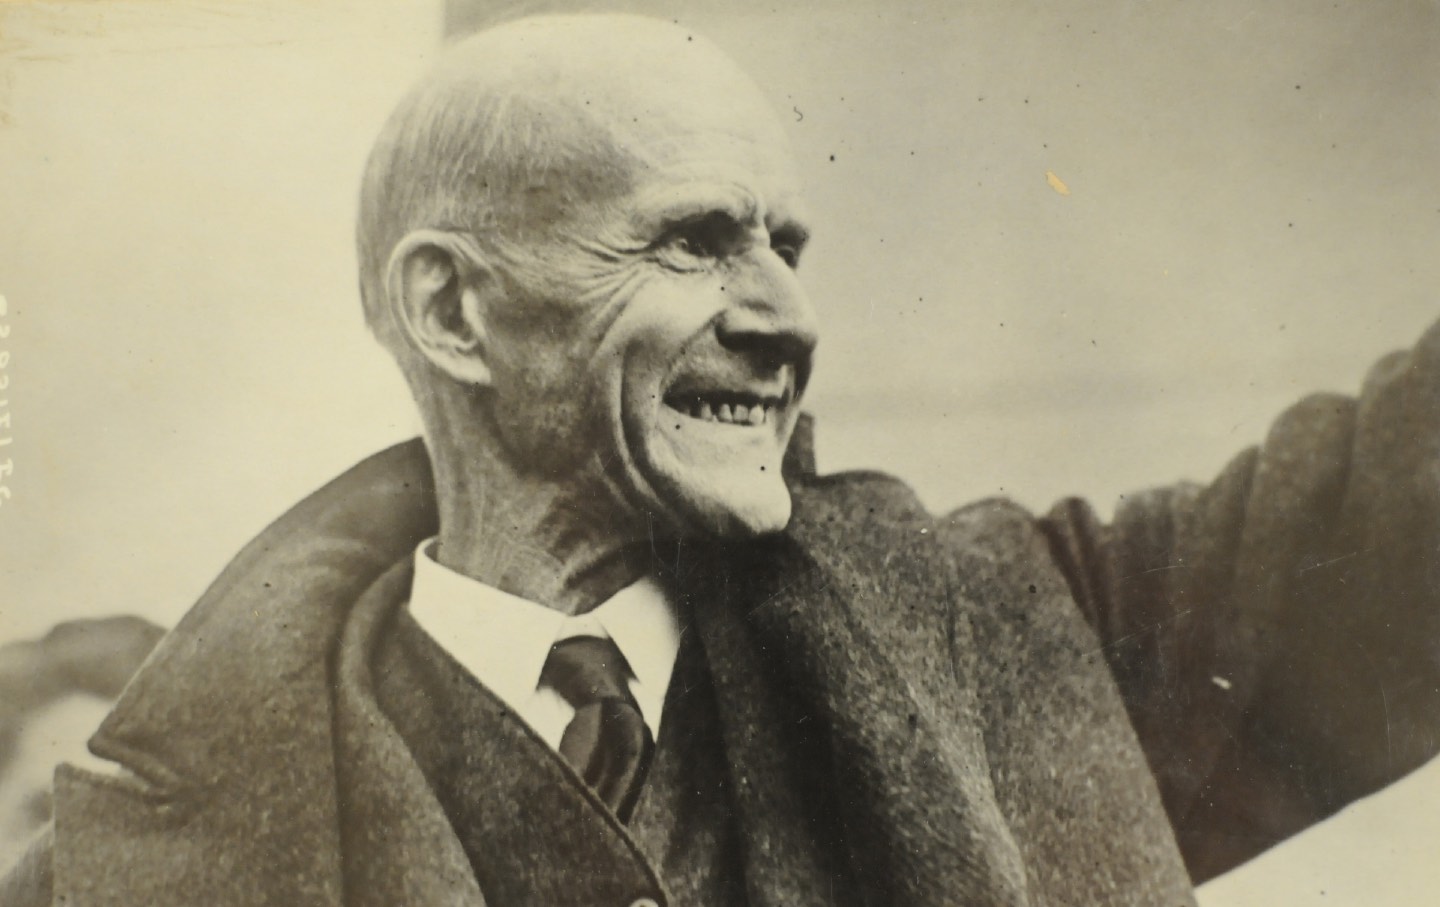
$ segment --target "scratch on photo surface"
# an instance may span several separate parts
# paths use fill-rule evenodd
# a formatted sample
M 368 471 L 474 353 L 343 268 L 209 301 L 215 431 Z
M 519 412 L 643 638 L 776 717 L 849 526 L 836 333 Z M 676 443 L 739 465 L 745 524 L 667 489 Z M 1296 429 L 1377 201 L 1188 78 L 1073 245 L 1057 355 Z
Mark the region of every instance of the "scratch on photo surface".
M 1127 580 L 1136 578 L 1159 572 L 1180 569 L 1186 566 L 1182 563 L 1165 565 L 1152 568 L 1132 574 L 1122 576 L 1120 580 Z
M 1298 570 L 1296 575 L 1299 576 L 1311 571 L 1336 564 L 1374 550 L 1374 547 L 1354 551 L 1343 555 L 1302 568 Z
M 1364 645 L 1357 641 L 1355 645 L 1361 653 L 1374 676 L 1376 685 L 1380 692 L 1384 721 L 1387 759 L 1388 763 L 1393 764 L 1392 725 L 1388 701 L 1388 695 L 1382 673 L 1374 659 Z
M 1109 642 L 1092 651 L 1103 651 L 1107 649 L 1112 649 L 1140 636 L 1154 632 L 1164 626 L 1175 622 L 1192 612 L 1194 608 L 1187 608 L 1164 619 L 1141 627 Z

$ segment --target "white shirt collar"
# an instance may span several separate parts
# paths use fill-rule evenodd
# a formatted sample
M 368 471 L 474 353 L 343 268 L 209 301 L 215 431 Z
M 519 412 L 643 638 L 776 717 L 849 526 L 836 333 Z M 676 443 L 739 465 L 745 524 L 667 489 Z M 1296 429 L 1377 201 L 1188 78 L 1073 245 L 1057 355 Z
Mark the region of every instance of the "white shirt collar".
M 529 721 L 527 703 L 535 696 L 544 665 L 554 642 L 581 634 L 612 638 L 633 671 L 632 690 L 653 733 L 657 733 L 661 711 L 679 647 L 680 626 L 661 585 L 652 577 L 641 578 L 587 614 L 573 617 L 477 581 L 441 565 L 431 555 L 432 539 L 417 548 L 409 609 L 415 620 L 450 654 L 488 688 Z

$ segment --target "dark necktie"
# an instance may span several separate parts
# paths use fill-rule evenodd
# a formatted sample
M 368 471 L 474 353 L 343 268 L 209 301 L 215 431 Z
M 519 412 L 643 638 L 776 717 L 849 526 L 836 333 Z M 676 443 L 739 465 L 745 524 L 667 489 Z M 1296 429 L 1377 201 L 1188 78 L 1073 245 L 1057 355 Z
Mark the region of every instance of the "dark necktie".
M 562 736 L 558 749 L 622 822 L 628 822 L 643 783 L 653 749 L 653 739 L 628 686 L 629 667 L 612 640 L 579 635 L 555 644 L 542 672 L 541 682 L 556 689 L 576 711 Z

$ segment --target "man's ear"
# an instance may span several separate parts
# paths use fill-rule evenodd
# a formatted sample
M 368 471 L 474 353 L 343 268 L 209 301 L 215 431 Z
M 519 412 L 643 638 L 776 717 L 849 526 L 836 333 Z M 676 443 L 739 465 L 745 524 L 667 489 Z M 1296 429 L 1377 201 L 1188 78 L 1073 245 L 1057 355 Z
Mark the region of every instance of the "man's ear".
M 460 382 L 472 385 L 489 385 L 491 379 L 483 314 L 487 297 L 499 289 L 493 273 L 473 239 L 463 235 L 435 230 L 418 230 L 407 235 L 394 247 L 387 268 L 386 287 L 390 313 L 405 336 L 430 362 Z

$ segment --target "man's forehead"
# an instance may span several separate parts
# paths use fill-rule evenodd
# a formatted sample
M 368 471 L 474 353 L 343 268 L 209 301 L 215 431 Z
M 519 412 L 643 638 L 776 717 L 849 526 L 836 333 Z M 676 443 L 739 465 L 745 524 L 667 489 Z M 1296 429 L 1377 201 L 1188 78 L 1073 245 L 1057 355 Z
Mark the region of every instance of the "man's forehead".
M 515 239 L 562 225 L 594 227 L 616 215 L 633 216 L 637 190 L 656 183 L 692 188 L 727 184 L 753 196 L 768 223 L 776 216 L 790 222 L 798 205 L 798 177 L 784 128 L 760 89 L 730 58 L 703 38 L 670 23 L 631 16 L 586 16 L 524 18 L 483 32 L 454 46 L 403 105 L 396 134 L 417 146 L 397 159 L 399 167 L 435 166 L 454 177 L 457 189 L 482 173 L 481 188 Z

